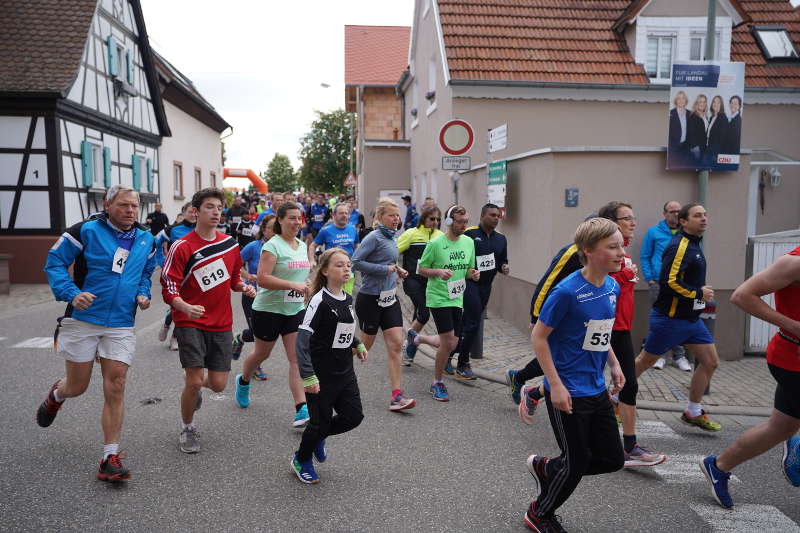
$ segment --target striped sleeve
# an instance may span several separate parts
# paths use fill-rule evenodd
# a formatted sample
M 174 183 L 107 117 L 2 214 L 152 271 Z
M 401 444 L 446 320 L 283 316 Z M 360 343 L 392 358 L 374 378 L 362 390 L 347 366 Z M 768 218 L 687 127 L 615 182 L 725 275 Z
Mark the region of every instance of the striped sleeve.
M 664 253 L 663 262 L 670 265 L 667 274 L 667 285 L 679 295 L 689 299 L 696 299 L 698 296 L 698 289 L 690 286 L 684 282 L 682 274 L 686 269 L 690 260 L 687 256 L 686 252 L 690 240 L 683 236 L 677 246 L 670 246 Z
M 577 252 L 577 246 L 573 244 L 562 249 L 560 253 L 556 255 L 551 263 L 551 267 L 535 292 L 532 299 L 531 312 L 532 323 L 538 320 L 543 305 L 551 291 L 560 281 L 570 274 L 581 268 L 581 266 Z

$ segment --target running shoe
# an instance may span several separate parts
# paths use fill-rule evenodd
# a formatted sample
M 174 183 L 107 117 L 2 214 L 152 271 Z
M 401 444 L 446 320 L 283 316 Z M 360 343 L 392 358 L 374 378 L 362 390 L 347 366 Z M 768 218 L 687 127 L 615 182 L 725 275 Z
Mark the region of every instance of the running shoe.
M 531 398 L 529 393 L 537 387 L 533 385 L 526 385 L 522 388 L 521 395 L 521 400 L 518 407 L 518 411 L 521 421 L 525 424 L 532 424 L 536 409 L 538 405 L 539 401 Z
M 692 367 L 686 357 L 681 357 L 675 361 L 673 358 L 673 364 L 682 371 L 687 372 L 692 372 Z
M 470 364 L 464 364 L 462 365 L 458 365 L 456 369 L 455 374 L 457 378 L 465 381 L 469 381 L 476 380 L 476 376 L 472 369 Z
M 430 390 L 431 394 L 433 395 L 434 399 L 441 402 L 445 402 L 449 401 L 449 395 L 444 383 L 439 382 L 431 385 Z
M 252 373 L 252 378 L 258 381 L 265 381 L 269 379 L 267 375 L 260 366 Z
M 662 370 L 666 364 L 666 359 L 663 357 L 659 357 L 658 359 L 653 366 L 653 368 L 658 370 Z
M 546 464 L 550 460 L 546 457 L 533 454 L 527 458 L 526 463 L 528 470 L 534 478 L 540 493 L 546 491 L 549 482 L 547 473 L 546 472 Z
M 665 455 L 652 453 L 650 450 L 636 443 L 630 452 L 624 452 L 624 467 L 649 466 L 654 466 L 663 463 L 667 459 Z
M 418 336 L 418 332 L 412 328 L 407 331 L 407 343 L 405 349 L 405 354 L 408 359 L 412 361 L 415 357 L 418 347 L 416 343 L 416 337 Z
M 536 505 L 535 501 L 530 504 L 529 508 L 524 517 L 524 521 L 527 527 L 535 532 L 540 533 L 566 533 L 566 531 L 559 522 L 559 518 L 556 514 L 549 517 L 537 517 L 535 513 L 536 511 Z
M 706 431 L 717 431 L 721 430 L 721 425 L 710 418 L 703 409 L 698 417 L 690 417 L 685 410 L 679 419 L 686 424 L 697 427 Z
M 405 410 L 413 408 L 416 404 L 415 400 L 410 398 L 406 398 L 402 390 L 391 398 L 390 403 L 389 410 L 394 411 L 398 411 Z
M 232 352 L 231 352 L 233 361 L 239 359 L 244 346 L 244 342 L 241 337 L 241 334 L 237 334 L 234 339 L 232 345 Z
M 172 336 L 169 345 L 169 350 L 174 351 L 178 351 L 179 348 L 177 338 L 174 336 Z
M 54 392 L 60 380 L 57 380 L 51 387 L 45 400 L 42 402 L 37 410 L 37 424 L 41 427 L 49 427 L 54 420 L 59 410 L 62 406 L 64 402 L 57 402 L 54 396 Z
M 407 356 L 406 349 L 408 345 L 409 344 L 405 341 L 404 341 L 401 348 L 401 361 L 403 365 L 404 366 L 409 367 L 413 364 L 413 359 L 412 359 Z
M 159 331 L 158 336 L 158 340 L 163 343 L 166 339 L 170 329 L 170 325 L 162 325 Z
M 789 483 L 795 487 L 800 487 L 800 436 L 795 435 L 784 442 L 784 450 L 782 462 L 782 469 L 785 476 Z
M 190 427 L 183 428 L 180 434 L 179 438 L 180 450 L 185 453 L 189 454 L 194 453 L 198 453 L 200 450 L 199 434 L 197 430 L 194 426 L 188 426 Z
M 124 457 L 119 454 L 114 454 L 101 461 L 100 464 L 97 476 L 99 480 L 110 482 L 117 482 L 128 479 L 131 477 L 130 471 L 122 466 L 121 459 Z
M 237 403 L 240 407 L 245 408 L 249 406 L 250 402 L 250 384 L 244 385 L 242 384 L 241 379 L 243 375 L 242 373 L 236 375 L 235 380 L 235 384 L 236 388 L 235 393 L 235 398 Z
M 506 384 L 511 388 L 510 392 L 512 400 L 517 406 L 520 402 L 520 388 L 515 379 L 518 371 L 510 369 L 505 372 Z
M 290 464 L 293 471 L 300 481 L 307 484 L 315 484 L 319 482 L 319 477 L 316 472 L 313 465 L 313 461 L 310 459 L 302 463 L 298 461 L 295 453 L 291 456 Z
M 711 485 L 711 494 L 722 507 L 729 509 L 733 508 L 734 504 L 728 490 L 728 484 L 731 474 L 722 471 L 716 465 L 716 456 L 707 456 L 700 463 L 700 467 L 703 473 Z
M 309 423 L 310 417 L 308 410 L 307 404 L 304 404 L 301 408 L 295 415 L 292 424 L 294 428 L 302 429 Z
M 455 372 L 450 360 L 448 359 L 445 366 L 443 370 L 444 372 L 445 373 L 452 376 Z
M 326 444 L 325 439 L 322 439 L 317 445 L 312 453 L 319 463 L 323 463 L 327 460 L 327 455 Z

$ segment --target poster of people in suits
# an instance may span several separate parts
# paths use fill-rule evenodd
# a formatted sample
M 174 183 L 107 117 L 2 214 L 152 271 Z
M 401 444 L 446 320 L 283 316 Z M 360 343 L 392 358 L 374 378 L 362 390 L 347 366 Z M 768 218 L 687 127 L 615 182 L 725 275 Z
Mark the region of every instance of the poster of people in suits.
M 670 96 L 667 170 L 738 170 L 739 165 L 744 89 L 744 62 L 711 62 L 673 64 Z

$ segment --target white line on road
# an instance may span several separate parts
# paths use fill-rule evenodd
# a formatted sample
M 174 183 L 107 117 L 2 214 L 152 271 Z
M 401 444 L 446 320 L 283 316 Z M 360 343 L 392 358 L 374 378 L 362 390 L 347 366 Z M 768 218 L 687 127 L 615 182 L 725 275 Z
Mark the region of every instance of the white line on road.
M 53 336 L 49 337 L 36 337 L 30 338 L 14 345 L 10 348 L 21 348 L 44 349 L 53 349 Z
M 714 533 L 763 532 L 800 533 L 800 527 L 793 521 L 774 506 L 750 504 L 736 505 L 733 510 L 727 510 L 715 505 L 690 504 L 691 508 L 704 519 Z
M 3 341 L 7 339 L 7 337 L 0 337 L 0 341 Z
M 652 468 L 668 483 L 680 483 L 705 482 L 705 477 L 701 470 L 699 464 L 705 456 L 699 455 L 668 455 L 667 461 Z M 732 474 L 730 482 L 740 482 L 740 479 Z
M 661 421 L 649 420 L 637 420 L 636 434 L 639 441 L 643 444 L 647 444 L 649 440 L 658 439 L 679 439 L 683 438 L 678 434 L 668 425 Z

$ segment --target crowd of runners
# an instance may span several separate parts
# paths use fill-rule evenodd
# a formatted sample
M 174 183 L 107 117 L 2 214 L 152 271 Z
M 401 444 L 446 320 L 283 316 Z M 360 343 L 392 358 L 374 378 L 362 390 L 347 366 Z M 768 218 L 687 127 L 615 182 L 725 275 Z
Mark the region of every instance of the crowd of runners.
M 232 362 L 252 345 L 234 379 L 235 402 L 241 409 L 250 406 L 251 380 L 268 379 L 262 367 L 280 336 L 289 364 L 288 386 L 296 409 L 289 417 L 292 427 L 304 430 L 297 450 L 290 457 L 291 469 L 304 484 L 320 481 L 314 463 L 326 462 L 326 438 L 357 428 L 364 416 L 352 358 L 366 360 L 380 330 L 387 350 L 388 410 L 405 411 L 419 406 L 403 389 L 403 366 L 411 366 L 421 343 L 436 349 L 430 394 L 439 403 L 451 400 L 443 374 L 467 381 L 477 379 L 469 361 L 496 274 L 510 275 L 507 238 L 496 230 L 503 212 L 491 202 L 480 208 L 477 225 L 469 227 L 469 211 L 460 204 L 441 209 L 429 197 L 419 209 L 405 196 L 406 216 L 392 199 L 379 199 L 369 228 L 351 196 L 295 193 L 237 196 L 230 206 L 222 189 L 199 190 L 171 226 L 159 207 L 140 226 L 138 192 L 116 185 L 107 192 L 104 211 L 68 229 L 50 250 L 45 268 L 54 296 L 68 304 L 56 333 L 57 351 L 65 356 L 65 375 L 54 383 L 36 414 L 39 426 L 50 426 L 65 401 L 87 390 L 95 360 L 100 361 L 105 401 L 101 419 L 105 442 L 97 477 L 110 482 L 130 478 L 118 453 L 124 408 L 125 377 L 135 353 L 134 316 L 151 304 L 151 275 L 160 264 L 162 297 L 168 308 L 158 339 L 176 349 L 186 377 L 180 403 L 179 448 L 187 454 L 201 451 L 195 415 L 202 405 L 204 387 L 220 393 L 227 387 Z M 562 454 L 555 458 L 530 454 L 526 464 L 540 491 L 523 518 L 531 529 L 542 532 L 563 531 L 554 513 L 570 497 L 583 476 L 660 464 L 668 458 L 639 442 L 636 435 L 637 378 L 650 367 L 663 368 L 669 351 L 677 368 L 693 373 L 682 422 L 706 432 L 721 430 L 700 403 L 719 362 L 714 341 L 702 318 L 714 301 L 714 290 L 707 282 L 702 240 L 709 223 L 704 205 L 667 201 L 661 222 L 646 232 L 639 267 L 625 251 L 634 240 L 637 220 L 632 204 L 612 200 L 577 227 L 573 239 L 554 256 L 530 298 L 532 359 L 523 369 L 507 371 L 506 380 L 521 421 L 530 425 L 542 400 Z M 742 284 L 730 299 L 735 306 L 780 328 L 767 349 L 767 364 L 777 383 L 773 415 L 718 455 L 705 457 L 700 466 L 718 503 L 729 509 L 734 505 L 727 488 L 732 468 L 783 443 L 783 470 L 791 484 L 800 487 L 800 246 Z M 647 335 L 637 356 L 631 334 L 634 311 L 634 286 L 642 275 L 648 284 L 652 304 Z M 234 335 L 231 292 L 240 292 L 248 327 Z M 397 287 L 407 295 L 414 308 L 411 327 L 404 329 Z M 437 334 L 421 333 L 432 316 Z M 760 298 L 774 293 L 775 309 Z M 355 272 L 360 272 L 360 283 L 353 297 Z M 685 357 L 688 351 L 697 363 L 694 370 Z

